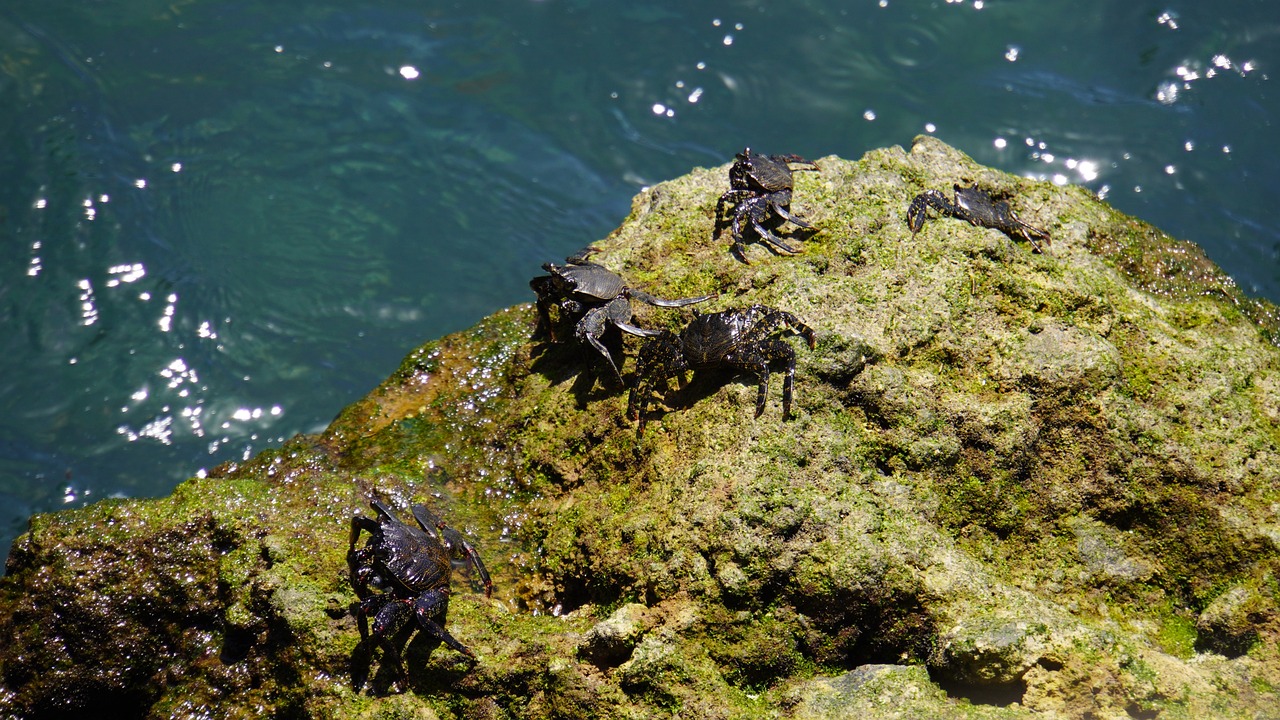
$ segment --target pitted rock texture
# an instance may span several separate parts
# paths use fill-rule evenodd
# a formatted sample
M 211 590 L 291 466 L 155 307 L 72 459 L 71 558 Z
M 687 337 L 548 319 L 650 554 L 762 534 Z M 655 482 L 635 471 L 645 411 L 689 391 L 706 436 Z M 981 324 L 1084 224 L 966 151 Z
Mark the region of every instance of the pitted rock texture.
M 754 419 L 754 377 L 710 372 L 665 391 L 640 439 L 624 413 L 626 400 L 589 347 L 530 341 L 536 318 L 531 303 L 496 313 L 472 329 L 416 348 L 388 381 L 345 410 L 328 429 L 185 483 L 166 499 L 103 502 L 78 511 L 39 516 L 14 546 L 0 591 L 0 717 L 78 716 L 107 699 L 137 717 L 848 717 L 1260 717 L 1280 707 L 1277 599 L 1280 592 L 1280 368 L 1275 307 L 1246 297 L 1196 248 L 1115 211 L 1085 190 L 1020 179 L 982 166 L 931 137 L 872 152 L 857 162 L 822 157 L 818 173 L 797 173 L 791 208 L 819 229 L 778 228 L 802 252 L 786 257 L 750 242 L 744 263 L 731 256 L 729 236 L 713 237 L 715 201 L 727 187 L 727 163 L 645 189 L 593 259 L 659 297 L 719 294 L 701 313 L 760 303 L 792 312 L 819 335 L 813 352 L 798 341 L 794 420 L 782 421 L 775 380 L 763 416 Z M 350 521 L 375 496 L 398 508 L 425 501 L 477 546 L 496 581 L 491 600 L 463 572 L 455 573 L 447 625 L 478 661 L 415 639 L 404 652 L 410 683 L 401 695 L 359 644 L 346 553 Z M 1053 235 L 1043 255 L 997 231 L 935 216 L 913 237 L 904 216 L 915 194 L 970 183 L 1009 194 L 1018 216 Z M 692 311 L 637 307 L 637 325 L 678 331 Z M 630 379 L 640 339 L 625 337 L 623 374 Z

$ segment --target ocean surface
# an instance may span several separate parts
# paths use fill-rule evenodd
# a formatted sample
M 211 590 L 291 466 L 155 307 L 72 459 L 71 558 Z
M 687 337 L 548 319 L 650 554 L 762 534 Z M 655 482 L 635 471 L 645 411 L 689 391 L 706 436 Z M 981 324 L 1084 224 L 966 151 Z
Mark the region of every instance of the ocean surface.
M 738 150 L 852 157 L 929 132 L 986 164 L 1022 175 L 1087 186 L 1115 206 L 1200 245 L 1250 293 L 1280 302 L 1280 128 L 1280 14 L 1268 0 L 1114 2 L 1107 0 L 815 0 L 792 2 L 524 0 L 398 1 L 45 0 L 0 4 L 0 558 L 31 515 L 109 498 L 158 496 L 205 469 L 322 429 L 341 408 L 374 388 L 417 344 L 469 326 L 495 309 L 534 299 L 526 284 L 541 265 L 603 237 L 627 215 L 631 197 L 644 186 L 728 161 Z

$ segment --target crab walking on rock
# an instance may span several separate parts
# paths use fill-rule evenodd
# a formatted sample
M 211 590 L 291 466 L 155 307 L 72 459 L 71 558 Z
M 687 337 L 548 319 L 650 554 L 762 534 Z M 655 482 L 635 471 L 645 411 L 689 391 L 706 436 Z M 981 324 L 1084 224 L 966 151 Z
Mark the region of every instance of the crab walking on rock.
M 735 156 L 735 162 L 729 171 L 730 189 L 719 197 L 715 213 L 716 222 L 715 231 L 719 234 L 726 205 L 733 202 L 731 226 L 734 243 L 732 250 L 742 262 L 747 262 L 742 227 L 744 221 L 750 224 L 758 236 L 776 250 L 788 254 L 798 253 L 799 249 L 778 238 L 766 225 L 777 216 L 800 227 L 811 229 L 815 226 L 789 212 L 793 186 L 793 171 L 791 165 L 803 165 L 799 170 L 814 171 L 820 170 L 816 164 L 797 155 L 757 155 L 747 148 Z
M 795 366 L 795 351 L 781 336 L 787 333 L 802 336 L 812 350 L 816 344 L 814 331 L 790 313 L 756 303 L 745 309 L 733 309 L 697 316 L 677 335 L 667 330 L 647 341 L 640 351 L 637 361 L 636 382 L 629 394 L 627 416 L 638 422 L 637 434 L 642 436 L 646 423 L 645 412 L 656 387 L 674 376 L 682 376 L 685 372 L 721 367 L 740 369 L 754 373 L 759 381 L 754 416 L 759 417 L 764 412 L 771 364 L 784 364 L 783 403 L 783 418 L 790 418 Z
M 908 226 L 914 235 L 922 229 L 929 207 L 944 215 L 960 218 L 975 226 L 1000 230 L 1010 237 L 1020 237 L 1031 243 L 1036 252 L 1044 252 L 1038 241 L 1050 244 L 1050 237 L 1048 233 L 1023 221 L 1014 213 L 1006 200 L 997 200 L 990 194 L 973 186 L 965 187 L 955 184 L 953 188 L 955 200 L 951 201 L 939 191 L 931 189 L 925 191 L 914 198 L 907 211 Z
M 391 639 L 415 616 L 420 629 L 466 656 L 474 658 L 474 654 L 444 628 L 450 592 L 451 554 L 461 554 L 473 565 L 488 597 L 493 592 L 490 577 L 476 550 L 455 530 L 448 527 L 422 504 L 411 507 L 417 526 L 403 523 L 387 506 L 373 500 L 370 504 L 377 516 L 376 520 L 358 514 L 352 518 L 348 557 L 352 586 L 360 600 L 354 605 L 363 645 L 372 640 L 382 646 L 385 655 L 395 666 L 398 683 L 403 686 L 408 680 L 400 654 Z M 361 531 L 371 536 L 363 547 L 356 547 Z M 367 625 L 370 615 L 373 619 L 372 636 Z
M 538 323 L 534 337 L 545 335 L 556 341 L 549 310 L 552 305 L 559 306 L 562 316 L 574 319 L 576 340 L 589 344 L 607 360 L 618 381 L 622 382 L 620 364 L 601 340 L 610 325 L 630 334 L 643 337 L 656 336 L 658 331 L 645 329 L 631 324 L 632 312 L 630 300 L 634 299 L 653 306 L 670 308 L 681 307 L 712 299 L 717 295 L 709 295 L 671 300 L 660 299 L 638 289 L 629 287 L 619 275 L 586 259 L 596 248 L 589 247 L 566 259 L 565 266 L 546 262 L 542 267 L 550 274 L 533 278 L 529 284 L 537 295 Z

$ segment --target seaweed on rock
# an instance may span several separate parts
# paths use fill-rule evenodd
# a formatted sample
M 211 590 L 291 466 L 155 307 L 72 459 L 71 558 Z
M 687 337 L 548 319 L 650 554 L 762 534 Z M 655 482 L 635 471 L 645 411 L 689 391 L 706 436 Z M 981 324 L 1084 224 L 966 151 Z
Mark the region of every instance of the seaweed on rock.
M 857 162 L 820 158 L 823 171 L 794 178 L 810 218 L 823 228 L 795 254 L 734 262 L 710 239 L 727 166 L 699 171 L 641 192 L 622 227 L 596 244 L 611 267 L 665 298 L 721 294 L 706 311 L 758 303 L 787 309 L 819 331 L 815 351 L 797 354 L 795 418 L 755 414 L 752 382 L 691 383 L 680 412 L 665 413 L 640 440 L 624 417 L 625 393 L 575 392 L 548 355 L 534 358 L 532 304 L 497 312 L 473 328 L 417 348 L 390 379 L 340 415 L 327 430 L 183 484 L 169 498 L 107 502 L 36 518 L 14 547 L 0 589 L 0 705 L 7 716 L 70 716 L 107 697 L 138 717 L 193 716 L 214 707 L 221 717 L 639 717 L 1033 716 L 1251 717 L 1279 706 L 1280 370 L 1272 305 L 1247 298 L 1196 250 L 1115 211 L 1082 189 L 1023 180 L 981 166 L 931 137 L 912 147 L 874 150 Z M 448 620 L 478 659 L 407 646 L 408 693 L 353 688 L 350 660 L 359 640 L 344 556 L 351 517 L 375 491 L 400 501 L 430 495 L 491 566 L 495 598 L 456 582 Z M 998 231 L 956 222 L 931 222 L 913 237 L 903 215 L 914 195 L 963 182 L 1002 192 L 1026 221 L 1053 233 L 1053 254 L 1036 254 Z M 642 316 L 647 327 L 677 329 L 688 316 L 669 311 Z

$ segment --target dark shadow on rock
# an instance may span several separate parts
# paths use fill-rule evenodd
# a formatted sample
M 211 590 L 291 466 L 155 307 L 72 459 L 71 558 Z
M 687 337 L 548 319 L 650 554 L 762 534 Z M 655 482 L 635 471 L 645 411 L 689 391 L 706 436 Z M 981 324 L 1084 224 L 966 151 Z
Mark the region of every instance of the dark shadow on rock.
M 808 654 L 820 663 L 852 669 L 865 664 L 898 663 L 905 659 L 926 660 L 937 643 L 937 622 L 922 597 L 923 590 L 912 583 L 898 584 L 886 578 L 883 582 L 862 587 L 832 587 L 821 592 L 817 587 L 790 593 L 787 598 L 808 620 L 808 631 L 804 643 Z
M 366 691 L 371 695 L 385 695 L 403 691 L 401 674 L 402 670 L 397 664 L 404 666 L 403 671 L 411 677 L 405 656 L 409 639 L 417 630 L 416 624 L 412 621 L 389 638 L 387 643 L 395 654 L 393 658 L 385 643 L 380 643 L 370 635 L 366 637 L 353 649 L 351 657 L 351 679 L 353 689 Z M 376 670 L 374 669 L 375 651 L 378 655 Z
M 591 347 L 571 340 L 560 342 L 545 341 L 533 347 L 531 370 L 545 377 L 552 385 L 559 385 L 572 379 L 570 390 L 575 399 L 578 409 L 585 409 L 589 402 L 616 396 L 627 390 L 625 384 L 620 382 L 606 360 Z M 624 360 L 621 332 L 607 332 L 603 342 L 617 361 Z
M 254 647 L 256 641 L 255 632 L 240 628 L 228 627 L 224 634 L 223 644 L 220 651 L 219 660 L 224 664 L 233 664 L 246 659 Z
M 983 684 L 953 679 L 930 668 L 930 678 L 952 698 L 965 700 L 974 705 L 986 705 L 998 707 L 1007 707 L 1013 704 L 1022 702 L 1027 688 L 1026 681 L 1019 679 L 1008 682 Z
M 669 387 L 657 389 L 644 414 L 646 423 L 662 419 L 665 415 L 690 409 L 718 392 L 722 388 L 732 382 L 736 382 L 754 391 L 759 382 L 754 375 L 737 370 L 725 368 L 719 369 L 700 370 L 693 373 L 689 381 L 682 384 L 679 378 L 672 378 Z M 779 373 L 770 373 L 769 395 L 766 399 L 766 412 L 776 402 L 780 413 L 781 398 L 781 377 Z M 658 405 L 665 406 L 667 410 L 659 409 Z
M 440 663 L 429 667 L 429 662 L 443 643 L 439 640 L 425 633 L 419 633 L 410 640 L 405 649 L 404 655 L 408 677 L 408 690 L 416 694 L 426 696 L 432 695 L 439 696 L 457 692 L 459 684 L 475 667 L 478 661 L 454 652 L 447 647 L 439 651 L 446 654 L 453 653 L 452 657 L 445 658 L 448 664 L 442 668 Z

